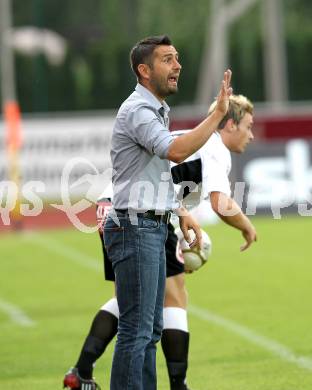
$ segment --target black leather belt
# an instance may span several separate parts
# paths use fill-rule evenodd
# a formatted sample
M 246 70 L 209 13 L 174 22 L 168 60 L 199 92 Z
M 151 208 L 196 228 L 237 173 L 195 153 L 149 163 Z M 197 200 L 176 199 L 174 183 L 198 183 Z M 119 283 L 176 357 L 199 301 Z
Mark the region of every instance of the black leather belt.
M 172 211 L 167 211 L 163 214 L 157 214 L 156 215 L 155 210 L 149 210 L 141 214 L 140 212 L 136 213 L 133 210 L 133 214 L 141 217 L 150 219 L 154 220 L 168 224 L 170 222 L 171 212 Z M 115 209 L 115 211 L 120 213 L 125 214 L 131 215 L 131 211 L 130 211 L 126 209 Z

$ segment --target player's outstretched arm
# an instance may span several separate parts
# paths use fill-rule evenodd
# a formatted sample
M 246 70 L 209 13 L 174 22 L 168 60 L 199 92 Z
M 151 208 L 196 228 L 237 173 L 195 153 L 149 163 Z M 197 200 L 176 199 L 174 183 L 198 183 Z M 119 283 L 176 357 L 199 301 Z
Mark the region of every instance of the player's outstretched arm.
M 242 211 L 236 202 L 225 194 L 220 192 L 211 192 L 210 197 L 211 205 L 213 209 L 224 222 L 231 226 L 240 230 L 246 242 L 240 247 L 241 252 L 249 248 L 253 242 L 257 241 L 257 235 L 256 230 L 249 219 Z
M 177 163 L 181 163 L 206 143 L 209 138 L 216 129 L 228 110 L 229 104 L 229 98 L 232 93 L 232 89 L 230 85 L 231 81 L 232 72 L 228 69 L 224 74 L 224 76 L 217 99 L 217 103 L 214 112 L 205 119 L 196 127 L 191 131 L 176 138 L 170 145 L 167 157 L 169 160 Z

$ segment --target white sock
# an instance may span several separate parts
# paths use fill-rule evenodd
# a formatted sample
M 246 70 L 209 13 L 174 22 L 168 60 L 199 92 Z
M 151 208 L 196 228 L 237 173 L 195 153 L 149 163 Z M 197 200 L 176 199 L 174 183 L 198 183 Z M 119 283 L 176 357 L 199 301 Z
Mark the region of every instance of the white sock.
M 116 296 L 105 303 L 101 308 L 101 310 L 104 310 L 112 314 L 118 319 L 119 319 L 119 309 Z
M 188 330 L 187 311 L 184 309 L 177 307 L 166 307 L 163 309 L 164 329 L 174 329 L 181 330 L 185 332 L 188 332 Z

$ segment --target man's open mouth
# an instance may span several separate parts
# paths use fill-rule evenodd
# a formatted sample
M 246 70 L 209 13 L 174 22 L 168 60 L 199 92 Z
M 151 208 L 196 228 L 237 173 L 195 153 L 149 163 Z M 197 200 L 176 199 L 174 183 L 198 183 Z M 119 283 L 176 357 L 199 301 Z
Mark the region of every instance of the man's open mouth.
M 170 83 L 177 85 L 178 81 L 178 76 L 170 76 L 168 80 Z

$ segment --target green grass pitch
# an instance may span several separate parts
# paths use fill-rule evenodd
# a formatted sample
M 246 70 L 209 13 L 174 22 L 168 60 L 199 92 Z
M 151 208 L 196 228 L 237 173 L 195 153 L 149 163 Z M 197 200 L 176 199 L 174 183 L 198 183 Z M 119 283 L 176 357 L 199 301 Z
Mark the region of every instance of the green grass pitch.
M 243 254 L 238 251 L 243 241 L 239 232 L 220 223 L 206 228 L 213 241 L 213 253 L 209 262 L 199 271 L 187 276 L 190 309 L 189 320 L 191 339 L 188 380 L 191 390 L 312 390 L 312 265 L 311 218 L 283 217 L 280 221 L 269 218 L 254 218 L 260 240 Z M 75 362 L 92 319 L 97 310 L 113 293 L 112 284 L 103 281 L 102 263 L 100 251 L 100 243 L 96 234 L 84 234 L 76 230 L 60 230 L 29 233 L 0 235 L 0 389 L 11 390 L 55 390 L 61 388 L 64 373 Z M 96 365 L 95 375 L 102 388 L 109 389 L 109 376 L 113 347 L 112 344 Z M 158 389 L 169 389 L 164 359 L 160 347 L 158 353 Z M 33 324 L 24 324 L 27 319 Z

